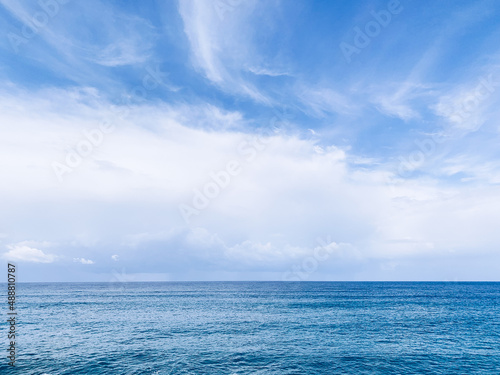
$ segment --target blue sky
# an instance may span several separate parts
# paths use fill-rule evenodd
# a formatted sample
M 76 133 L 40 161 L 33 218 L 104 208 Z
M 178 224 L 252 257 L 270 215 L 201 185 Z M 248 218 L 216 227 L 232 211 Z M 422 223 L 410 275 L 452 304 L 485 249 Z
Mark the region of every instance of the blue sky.
M 235 0 L 195 1 L 0 1 L 0 166 L 1 186 L 0 253 L 3 261 L 17 261 L 24 281 L 256 280 L 498 280 L 500 265 L 498 224 L 500 217 L 499 101 L 500 97 L 500 3 L 493 1 L 247 1 Z

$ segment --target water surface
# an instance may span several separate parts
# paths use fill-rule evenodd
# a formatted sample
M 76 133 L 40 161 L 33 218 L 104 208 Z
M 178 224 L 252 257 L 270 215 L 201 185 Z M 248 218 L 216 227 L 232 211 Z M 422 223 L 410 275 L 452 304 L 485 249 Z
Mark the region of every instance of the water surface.
M 380 374 L 500 374 L 500 283 L 445 283 L 281 282 L 190 282 L 179 283 L 20 283 L 17 288 L 18 330 L 18 360 L 16 369 L 8 369 L 6 355 L 0 364 L 0 373 L 67 375 L 82 374 Z M 3 320 L 4 343 L 7 342 L 6 319 Z

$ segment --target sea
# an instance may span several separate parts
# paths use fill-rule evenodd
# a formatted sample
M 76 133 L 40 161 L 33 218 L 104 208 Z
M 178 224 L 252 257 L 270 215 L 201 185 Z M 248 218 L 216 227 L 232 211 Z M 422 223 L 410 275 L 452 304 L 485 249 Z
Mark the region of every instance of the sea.
M 6 291 L 2 327 L 4 354 L 0 360 L 0 374 L 45 375 L 108 374 L 135 374 L 160 375 L 185 374 L 500 374 L 500 283 L 464 282 L 153 282 L 137 283 L 118 282 L 114 283 L 17 283 L 16 361 L 14 369 L 8 365 L 7 314 Z

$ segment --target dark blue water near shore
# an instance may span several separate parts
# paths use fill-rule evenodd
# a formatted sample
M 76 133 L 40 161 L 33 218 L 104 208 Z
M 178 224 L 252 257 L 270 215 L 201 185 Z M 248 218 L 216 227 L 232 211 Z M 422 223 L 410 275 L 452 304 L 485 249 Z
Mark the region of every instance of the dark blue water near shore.
M 0 373 L 67 375 L 82 374 L 401 374 L 500 374 L 500 283 L 357 283 L 323 282 L 286 283 L 278 282 L 194 283 L 84 283 L 18 284 L 18 368 L 9 370 L 5 354 L 0 362 Z M 2 322 L 3 342 L 7 345 L 6 317 Z

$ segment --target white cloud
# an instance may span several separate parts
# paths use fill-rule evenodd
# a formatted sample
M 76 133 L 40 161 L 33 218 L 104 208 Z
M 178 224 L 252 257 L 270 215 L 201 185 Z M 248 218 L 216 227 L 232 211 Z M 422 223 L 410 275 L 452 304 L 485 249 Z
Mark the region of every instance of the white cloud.
M 110 44 L 97 54 L 94 61 L 99 64 L 112 67 L 119 66 L 137 64 L 146 61 L 149 57 L 145 48 L 136 44 L 127 41 L 125 42 Z
M 111 259 L 114 261 L 118 261 L 119 259 L 119 255 L 115 254 L 111 256 Z
M 261 67 L 248 67 L 247 70 L 252 73 L 256 75 L 261 75 L 273 77 L 284 76 L 288 76 L 291 74 L 289 73 L 284 71 L 272 70 L 267 68 Z
M 258 102 L 271 104 L 270 98 L 256 88 L 253 83 L 243 78 L 243 73 L 249 71 L 248 65 L 252 67 L 250 71 L 272 77 L 281 75 L 266 67 L 261 67 L 258 47 L 253 43 L 252 38 L 255 29 L 251 27 L 252 12 L 257 5 L 256 1 L 248 1 L 240 2 L 236 5 L 223 17 L 219 14 L 217 2 L 209 2 L 198 0 L 181 0 L 179 4 L 179 11 L 184 23 L 184 30 L 190 43 L 193 66 L 215 84 L 227 91 L 250 97 Z M 265 2 L 258 5 L 264 6 Z
M 420 83 L 408 81 L 395 84 L 391 84 L 385 83 L 384 87 L 378 87 L 373 90 L 371 102 L 372 101 L 380 112 L 387 115 L 399 118 L 405 121 L 421 117 L 421 115 L 416 107 L 419 103 L 419 99 L 423 96 L 429 96 L 429 87 L 425 87 Z M 386 91 L 388 86 L 391 91 Z
M 101 119 L 113 115 L 104 101 L 97 105 L 91 99 L 96 93 L 89 92 L 76 95 L 48 91 L 28 93 L 12 90 L 17 95 L 1 94 L 0 123 L 16 123 L 16 127 L 5 128 L 0 144 L 0 173 L 11 182 L 0 187 L 0 192 L 4 198 L 2 226 L 7 228 L 18 213 L 21 202 L 27 206 L 34 224 L 18 223 L 17 232 L 43 231 L 51 242 L 70 242 L 77 238 L 93 249 L 103 244 L 121 244 L 133 253 L 118 259 L 129 268 L 136 265 L 144 253 L 153 254 L 150 267 L 171 266 L 173 273 L 196 267 L 220 270 L 272 269 L 277 271 L 312 251 L 316 245 L 316 238 L 329 235 L 335 243 L 351 244 L 331 258 L 330 268 L 340 261 L 413 259 L 420 256 L 437 257 L 453 251 L 463 254 L 492 251 L 498 243 L 495 223 L 500 221 L 499 193 L 497 188 L 485 185 L 474 193 L 460 185 L 452 187 L 427 178 L 402 181 L 390 188 L 383 177 L 389 174 L 382 164 L 361 158 L 335 146 L 321 145 L 321 153 L 315 140 L 301 138 L 283 129 L 255 147 L 256 134 L 241 131 L 244 119 L 240 114 L 199 106 L 135 106 L 114 132 L 108 135 L 60 184 L 50 168 L 52 160 L 64 160 L 68 148 L 73 148 L 84 137 L 83 131 L 95 128 Z M 194 217 L 190 229 L 178 212 L 178 204 L 192 202 L 194 189 L 200 189 L 213 178 L 210 174 L 222 171 L 230 160 L 239 160 L 242 169 L 207 207 Z M 10 250 L 38 262 L 52 262 L 56 257 L 38 250 L 43 244 L 19 244 Z M 231 126 L 194 126 L 205 110 L 214 114 L 209 121 L 225 120 Z M 117 250 L 107 256 L 111 265 Z M 76 258 L 79 263 L 94 262 L 88 259 Z M 240 145 L 245 144 L 245 154 L 238 151 Z M 169 228 L 177 228 L 167 235 L 161 236 Z M 67 220 L 68 215 L 75 215 L 78 220 Z M 459 167 L 450 163 L 450 171 Z M 158 267 L 154 272 L 165 272 Z M 60 103 L 55 109 L 52 103 Z
M 152 50 L 156 32 L 151 23 L 147 20 L 123 11 L 118 7 L 103 1 L 96 1 L 91 4 L 84 2 L 67 2 L 63 4 L 56 1 L 51 5 L 47 21 L 26 39 L 22 31 L 22 26 L 9 27 L 10 31 L 23 38 L 24 42 L 14 48 L 23 56 L 37 63 L 41 63 L 59 77 L 68 77 L 74 82 L 79 82 L 83 85 L 90 83 L 107 85 L 111 88 L 122 84 L 105 73 L 101 67 L 112 67 L 136 64 L 140 65 L 153 55 Z M 11 16 L 20 21 L 21 25 L 35 16 L 48 13 L 42 2 L 23 2 L 4 0 L 0 1 Z M 92 27 L 82 34 L 83 25 L 88 23 L 84 19 L 92 19 Z M 6 47 L 13 51 L 13 46 L 9 45 L 5 37 Z
M 8 261 L 34 262 L 35 263 L 51 263 L 55 261 L 57 257 L 51 254 L 45 254 L 43 251 L 33 247 L 28 246 L 22 243 L 17 244 L 7 245 L 8 251 L 1 256 Z
M 351 102 L 348 95 L 343 95 L 331 89 L 325 88 L 316 88 L 302 87 L 302 86 L 296 89 L 296 94 L 299 99 L 306 107 L 306 111 L 311 112 L 313 115 L 322 117 L 329 113 L 352 114 L 359 106 Z
M 87 265 L 94 264 L 94 261 L 90 260 L 91 259 L 79 258 L 73 258 L 73 261 L 79 263 Z
M 441 94 L 437 103 L 432 108 L 437 115 L 445 119 L 447 123 L 445 128 L 447 133 L 463 136 L 469 133 L 477 131 L 490 119 L 496 120 L 499 115 L 492 115 L 496 109 L 495 102 L 500 98 L 498 73 L 496 68 L 495 73 L 484 74 L 468 82 L 456 85 Z
M 222 26 L 222 22 L 216 17 L 215 8 L 212 3 L 202 1 L 188 0 L 179 2 L 179 10 L 184 22 L 185 30 L 190 42 L 196 65 L 200 67 L 205 73 L 207 78 L 215 82 L 221 82 L 225 74 L 223 65 L 221 64 L 218 53 L 222 52 L 218 35 Z

